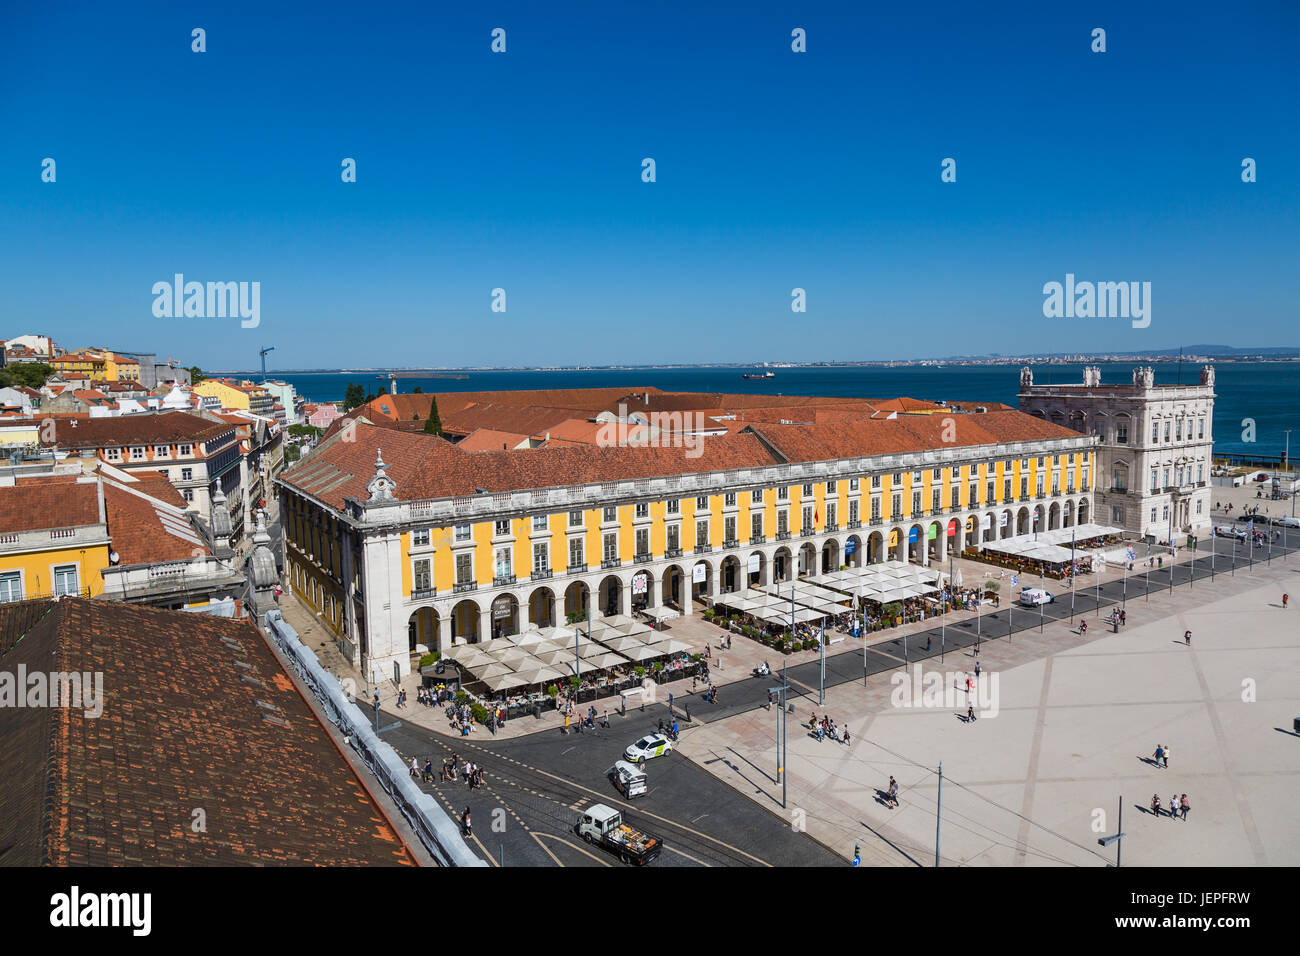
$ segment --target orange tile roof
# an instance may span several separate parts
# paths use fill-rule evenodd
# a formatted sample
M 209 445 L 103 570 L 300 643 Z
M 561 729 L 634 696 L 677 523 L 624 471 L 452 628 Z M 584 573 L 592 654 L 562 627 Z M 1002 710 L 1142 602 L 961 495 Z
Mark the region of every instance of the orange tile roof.
M 477 429 L 456 444 L 461 451 L 509 450 L 517 448 L 520 444 L 528 441 L 529 436 L 522 434 L 498 431 L 487 429 Z
M 0 605 L 0 663 L 4 670 L 103 674 L 103 709 L 97 717 L 76 706 L 0 708 L 0 842 L 7 864 L 23 866 L 193 866 L 302 865 L 331 866 L 414 865 L 414 858 L 257 630 L 248 622 L 109 601 L 65 598 Z M 196 807 L 204 809 L 206 830 L 198 836 L 190 829 Z
M 325 438 L 311 456 L 287 471 L 280 480 L 341 510 L 346 496 L 365 501 L 368 496 L 365 487 L 373 475 L 376 452 L 381 449 L 389 475 L 397 484 L 396 496 L 403 500 L 470 495 L 480 489 L 495 492 L 564 486 L 576 483 L 610 481 L 723 470 L 777 462 L 775 457 L 755 435 L 719 436 L 703 443 L 702 454 L 692 459 L 687 448 L 622 447 L 600 448 L 591 444 L 505 451 L 466 452 L 437 437 L 389 429 L 362 422 L 356 425 L 351 441 L 344 441 L 341 432 Z
M 82 527 L 97 524 L 99 520 L 98 496 L 95 482 L 77 484 L 59 480 L 45 482 L 38 480 L 31 483 L 21 482 L 13 486 L 0 486 L 0 532 L 15 532 Z
M 105 480 L 104 489 L 108 527 L 112 548 L 119 556 L 120 566 L 190 560 L 195 557 L 211 554 L 183 512 L 183 498 L 180 507 L 168 507 L 162 500 L 153 498 L 142 483 L 117 483 Z

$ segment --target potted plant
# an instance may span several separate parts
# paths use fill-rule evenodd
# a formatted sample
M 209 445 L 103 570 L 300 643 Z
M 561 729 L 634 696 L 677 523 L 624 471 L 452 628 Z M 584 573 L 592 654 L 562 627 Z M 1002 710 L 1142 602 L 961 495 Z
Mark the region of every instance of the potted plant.
M 644 678 L 646 670 L 644 666 L 639 665 L 634 668 L 634 672 L 639 680 Z
M 893 626 L 897 626 L 901 622 L 902 608 L 901 602 L 892 602 L 884 606 L 883 611 L 884 618 L 893 622 Z
M 558 685 L 552 684 L 546 688 L 547 695 L 553 699 L 557 697 L 559 693 Z

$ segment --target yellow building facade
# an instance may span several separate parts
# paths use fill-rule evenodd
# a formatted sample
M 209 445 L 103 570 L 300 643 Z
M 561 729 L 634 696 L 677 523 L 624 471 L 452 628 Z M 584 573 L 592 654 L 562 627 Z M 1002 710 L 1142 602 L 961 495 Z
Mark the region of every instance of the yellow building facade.
M 435 651 L 537 626 L 562 625 L 574 617 L 660 608 L 687 615 L 725 590 L 772 585 L 853 565 L 898 560 L 927 565 L 982 542 L 1092 521 L 1095 438 L 1066 432 L 1059 437 L 966 448 L 921 449 L 912 453 L 784 463 L 701 475 L 683 474 L 435 500 L 385 502 L 381 527 L 364 504 L 337 510 L 295 487 L 292 471 L 279 482 L 290 587 L 313 607 L 349 651 L 384 668 L 406 669 L 418 645 Z

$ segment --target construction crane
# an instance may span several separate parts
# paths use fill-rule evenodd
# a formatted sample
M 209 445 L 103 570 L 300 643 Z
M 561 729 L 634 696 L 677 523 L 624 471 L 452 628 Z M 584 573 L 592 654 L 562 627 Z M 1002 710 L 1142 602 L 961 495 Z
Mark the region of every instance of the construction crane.
M 271 351 L 275 350 L 275 347 L 259 349 L 259 354 L 261 361 L 261 369 L 263 382 L 266 382 L 266 367 L 265 356 Z

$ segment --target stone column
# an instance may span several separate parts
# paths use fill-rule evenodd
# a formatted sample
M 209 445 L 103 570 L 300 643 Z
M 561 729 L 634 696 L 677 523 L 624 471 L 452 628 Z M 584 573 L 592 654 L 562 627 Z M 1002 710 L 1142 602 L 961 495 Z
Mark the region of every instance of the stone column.
M 452 619 L 451 610 L 444 612 L 439 612 L 436 629 L 436 645 L 435 650 L 442 654 L 451 647 L 451 627 Z

